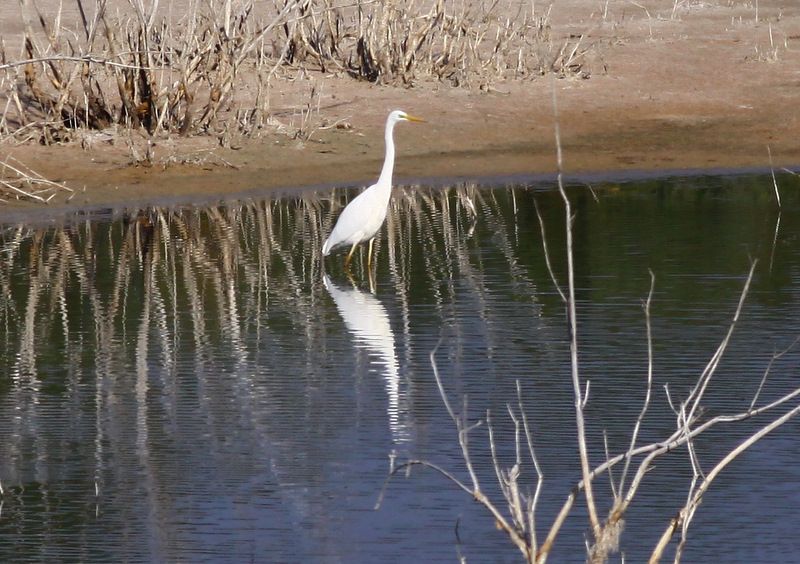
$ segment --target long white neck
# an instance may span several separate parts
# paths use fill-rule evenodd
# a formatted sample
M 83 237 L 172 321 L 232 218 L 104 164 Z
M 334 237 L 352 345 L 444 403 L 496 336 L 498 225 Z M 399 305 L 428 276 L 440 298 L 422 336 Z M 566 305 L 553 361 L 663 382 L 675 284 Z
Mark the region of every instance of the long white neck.
M 388 118 L 385 131 L 385 148 L 386 146 L 385 158 L 383 166 L 378 182 L 381 186 L 386 185 L 391 186 L 395 155 L 395 151 L 393 139 L 393 130 L 396 122 Z

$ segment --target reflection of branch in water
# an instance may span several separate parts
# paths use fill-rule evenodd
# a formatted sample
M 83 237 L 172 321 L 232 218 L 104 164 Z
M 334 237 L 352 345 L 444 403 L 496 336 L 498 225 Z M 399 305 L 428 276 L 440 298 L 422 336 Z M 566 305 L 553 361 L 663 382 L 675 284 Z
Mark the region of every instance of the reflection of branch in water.
M 0 364 L 11 376 L 6 399 L 17 407 L 12 439 L 0 446 L 0 459 L 19 465 L 30 440 L 33 453 L 56 448 L 41 428 L 47 414 L 43 412 L 41 367 L 65 371 L 65 394 L 75 399 L 75 411 L 90 409 L 92 469 L 87 472 L 103 492 L 109 472 L 119 481 L 128 467 L 143 468 L 147 475 L 140 487 L 157 491 L 160 485 L 157 465 L 161 455 L 152 451 L 170 426 L 178 422 L 187 389 L 196 391 L 197 415 L 209 425 L 209 448 L 228 433 L 220 430 L 232 413 L 249 418 L 258 363 L 284 346 L 305 360 L 308 376 L 318 378 L 319 356 L 327 351 L 326 334 L 319 321 L 322 286 L 321 243 L 330 217 L 329 206 L 342 206 L 340 192 L 320 191 L 292 197 L 188 209 L 151 208 L 125 215 L 118 221 L 82 221 L 51 228 L 9 227 L 0 230 L 0 327 L 9 328 L 0 338 L 6 352 Z M 401 382 L 400 364 L 412 365 L 412 289 L 430 293 L 440 318 L 448 320 L 457 341 L 469 333 L 453 310 L 457 300 L 480 301 L 485 316 L 494 315 L 486 300 L 491 297 L 484 269 L 487 247 L 483 225 L 491 225 L 491 236 L 508 242 L 500 256 L 520 284 L 530 284 L 523 270 L 514 270 L 513 227 L 508 224 L 508 194 L 500 190 L 497 198 L 486 197 L 473 183 L 438 189 L 419 187 L 396 189 L 382 244 L 376 255 L 378 288 L 394 288 L 398 334 L 394 334 L 384 304 L 368 294 L 342 289 L 352 299 L 363 298 L 381 331 L 359 340 L 384 378 L 391 435 L 398 443 L 410 437 L 412 379 Z M 169 510 L 150 495 L 142 498 L 155 515 Z M 214 367 L 229 366 L 236 378 L 222 378 Z M 45 473 L 57 458 L 57 452 L 38 463 Z M 133 443 L 126 454 L 110 445 L 124 444 L 129 439 Z M 108 457 L 123 461 L 109 471 Z M 218 400 L 235 396 L 234 406 Z M 21 470 L 10 469 L 5 481 Z
M 326 274 L 323 278 L 324 286 L 333 300 L 357 346 L 365 349 L 378 357 L 383 368 L 382 372 L 389 401 L 387 412 L 389 417 L 389 424 L 395 443 L 405 442 L 410 439 L 407 427 L 401 420 L 401 413 L 406 413 L 406 408 L 401 406 L 399 366 L 395 348 L 395 339 L 386 310 L 378 299 L 353 287 L 349 289 L 339 288 L 330 281 Z
M 771 248 L 769 266 L 769 272 L 771 273 L 773 268 L 775 252 L 776 247 L 777 243 L 780 225 L 781 219 L 781 213 L 779 209 L 776 220 L 773 239 Z
M 141 320 L 144 299 L 151 299 L 153 331 L 161 337 L 160 360 L 174 366 L 174 343 L 181 329 L 176 316 L 187 310 L 197 346 L 202 350 L 215 340 L 213 333 L 221 329 L 227 338 L 239 339 L 249 323 L 261 324 L 272 303 L 291 300 L 298 312 L 292 323 L 314 318 L 316 295 L 311 291 L 323 272 L 320 256 L 321 237 L 330 215 L 325 204 L 335 194 L 325 191 L 296 197 L 197 209 L 168 210 L 155 208 L 135 213 L 118 223 L 86 222 L 78 226 L 45 229 L 7 228 L 0 234 L 0 246 L 6 252 L 0 274 L 0 322 L 10 323 L 19 315 L 19 327 L 27 331 L 16 359 L 35 370 L 35 340 L 56 323 L 62 326 L 63 339 L 71 343 L 70 325 L 64 321 L 75 313 L 67 295 L 80 291 L 81 299 L 97 322 L 94 327 L 98 359 L 102 364 L 113 356 L 113 348 L 133 320 Z M 383 246 L 387 252 L 391 279 L 400 300 L 407 300 L 412 278 L 420 274 L 427 277 L 440 307 L 454 298 L 456 280 L 465 279 L 483 294 L 482 253 L 475 252 L 480 242 L 471 239 L 479 209 L 480 220 L 489 226 L 516 278 L 529 285 L 524 271 L 517 268 L 512 234 L 502 207 L 510 205 L 491 197 L 486 199 L 474 184 L 467 183 L 448 188 L 432 189 L 417 186 L 396 189 Z M 27 282 L 11 278 L 10 269 L 21 260 L 29 261 Z M 141 280 L 146 264 L 151 264 L 152 284 L 142 287 Z M 23 300 L 19 285 L 26 285 L 27 299 Z M 20 246 L 26 245 L 27 258 L 22 259 Z M 378 281 L 386 280 L 379 267 Z M 420 245 L 422 250 L 411 251 L 412 245 Z

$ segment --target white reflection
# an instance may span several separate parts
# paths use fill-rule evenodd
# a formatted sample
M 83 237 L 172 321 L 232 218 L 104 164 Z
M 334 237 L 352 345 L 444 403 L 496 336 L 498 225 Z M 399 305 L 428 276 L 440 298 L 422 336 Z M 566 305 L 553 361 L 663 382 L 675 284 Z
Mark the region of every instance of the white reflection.
M 328 276 L 324 274 L 323 281 L 326 289 L 332 298 L 343 320 L 357 347 L 362 348 L 376 356 L 378 360 L 375 364 L 381 366 L 388 398 L 388 406 L 387 411 L 390 429 L 395 443 L 405 442 L 409 440 L 409 434 L 406 423 L 400 421 L 399 364 L 395 349 L 395 338 L 391 328 L 387 311 L 377 298 L 356 288 L 341 288 L 332 283 Z

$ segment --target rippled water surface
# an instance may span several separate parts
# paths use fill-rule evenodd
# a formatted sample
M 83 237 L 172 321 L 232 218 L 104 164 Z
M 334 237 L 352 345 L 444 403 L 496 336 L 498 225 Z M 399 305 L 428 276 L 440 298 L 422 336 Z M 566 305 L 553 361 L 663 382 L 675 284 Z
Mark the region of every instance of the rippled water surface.
M 491 411 L 501 464 L 513 465 L 514 435 L 506 405 L 516 406 L 518 381 L 545 479 L 536 515 L 541 537 L 580 476 L 565 312 L 547 269 L 533 199 L 541 209 L 556 278 L 565 281 L 563 206 L 552 185 L 485 187 L 465 184 L 443 188 L 398 187 L 379 245 L 373 283 L 357 253 L 351 278 L 343 270 L 341 254 L 320 263 L 320 248 L 333 216 L 353 192 L 323 191 L 213 206 L 75 217 L 55 227 L 3 226 L 0 232 L 0 561 L 371 562 L 419 561 L 518 562 L 519 554 L 484 509 L 435 472 L 418 468 L 389 482 L 381 508 L 373 509 L 393 460 L 425 459 L 468 481 L 454 426 L 443 405 L 431 369 L 431 350 L 453 407 L 476 422 Z M 653 270 L 654 390 L 639 443 L 666 438 L 676 426 L 664 386 L 676 403 L 686 396 L 728 329 L 752 259 L 758 259 L 753 284 L 732 340 L 706 395 L 703 417 L 746 411 L 773 354 L 787 348 L 800 334 L 800 184 L 789 175 L 779 177 L 784 205 L 779 215 L 770 178 L 754 176 L 682 178 L 570 187 L 575 210 L 575 255 L 581 374 L 592 381 L 586 412 L 592 464 L 604 461 L 604 436 L 612 454 L 626 448 L 645 394 L 647 343 L 643 307 Z M 734 462 L 712 485 L 693 521 L 683 557 L 687 561 L 793 562 L 800 551 L 800 442 L 797 421 L 790 421 Z M 685 500 L 693 471 L 686 448 L 660 458 L 633 501 L 614 561 L 643 561 Z M 698 460 L 705 473 L 742 438 L 770 420 L 764 417 L 720 426 L 696 443 Z M 577 505 L 557 540 L 552 562 L 582 562 L 588 525 L 584 506 Z M 800 352 L 792 349 L 773 363 L 759 405 L 800 386 Z M 473 463 L 486 492 L 501 505 L 484 423 L 469 434 Z M 603 516 L 611 506 L 609 480 L 605 475 L 595 482 Z M 536 476 L 527 460 L 522 467 L 523 493 L 533 492 Z

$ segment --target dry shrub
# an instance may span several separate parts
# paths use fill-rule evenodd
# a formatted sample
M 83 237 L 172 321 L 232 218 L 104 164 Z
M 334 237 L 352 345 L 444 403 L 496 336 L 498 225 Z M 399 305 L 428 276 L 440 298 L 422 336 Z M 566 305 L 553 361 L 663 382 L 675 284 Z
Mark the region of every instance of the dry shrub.
M 23 49 L 19 63 L 9 63 L 3 52 L 6 73 L 17 73 L 12 77 L 4 76 L 2 85 L 7 103 L 0 126 L 0 132 L 45 143 L 69 140 L 78 128 L 103 129 L 115 124 L 144 131 L 148 134 L 214 132 L 226 129 L 217 122 L 225 104 L 231 104 L 239 71 L 245 65 L 259 67 L 266 59 L 256 55 L 265 48 L 265 38 L 284 14 L 270 14 L 263 22 L 254 15 L 252 2 L 204 0 L 191 0 L 182 16 L 158 12 L 158 1 L 129 0 L 112 13 L 108 0 L 77 0 L 80 16 L 77 29 L 67 31 L 61 21 L 61 10 L 50 20 L 35 8 L 21 10 L 24 26 Z M 254 103 L 258 104 L 261 97 L 260 88 Z
M 86 131 L 119 127 L 141 133 L 144 140 L 156 135 L 209 133 L 218 136 L 221 144 L 227 145 L 234 134 L 255 135 L 270 120 L 266 86 L 277 72 L 302 75 L 307 67 L 381 83 L 410 85 L 419 80 L 440 80 L 453 85 L 485 88 L 498 79 L 532 77 L 550 72 L 585 76 L 580 35 L 559 43 L 550 36 L 549 13 L 537 13 L 531 0 L 358 0 L 354 3 L 336 4 L 331 0 L 187 0 L 179 14 L 168 1 L 159 7 L 159 0 L 74 0 L 77 9 L 68 18 L 61 3 L 56 14 L 41 14 L 33 0 L 22 0 L 20 12 L 24 30 L 18 58 L 10 60 L 4 46 L 0 45 L 0 135 L 47 144 L 78 139 L 88 144 Z
M 530 1 L 430 0 L 359 2 L 351 8 L 336 8 L 332 0 L 305 0 L 295 8 L 295 21 L 287 28 L 287 61 L 317 63 L 322 69 L 343 70 L 355 77 L 373 82 L 411 84 L 418 79 L 435 78 L 457 86 L 484 86 L 501 79 L 536 76 L 551 72 L 586 76 L 582 59 L 587 50 L 580 47 L 582 36 L 570 38 L 559 44 L 551 36 L 549 11 L 538 15 Z

